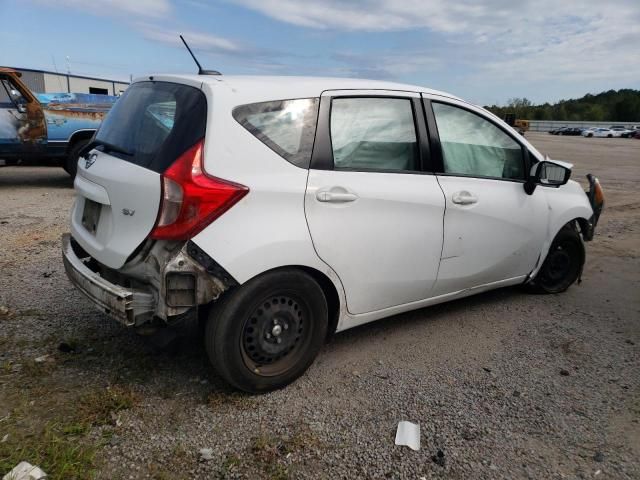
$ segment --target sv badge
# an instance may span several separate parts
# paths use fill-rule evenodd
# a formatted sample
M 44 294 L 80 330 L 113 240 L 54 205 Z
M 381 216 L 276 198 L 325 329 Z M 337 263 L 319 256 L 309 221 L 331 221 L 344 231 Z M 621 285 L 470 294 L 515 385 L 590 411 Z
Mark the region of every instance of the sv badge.
M 135 214 L 135 210 L 132 210 L 125 208 L 122 210 L 123 215 L 128 216 L 133 216 Z

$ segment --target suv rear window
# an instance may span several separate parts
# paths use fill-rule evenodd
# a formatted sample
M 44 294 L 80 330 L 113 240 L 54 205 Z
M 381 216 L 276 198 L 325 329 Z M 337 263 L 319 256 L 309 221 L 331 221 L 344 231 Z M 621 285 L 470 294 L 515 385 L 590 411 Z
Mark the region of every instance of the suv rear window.
M 308 169 L 312 151 L 317 120 L 318 98 L 283 100 L 257 103 L 239 106 L 233 110 L 233 118 L 257 138 L 279 155 L 294 165 Z
M 205 135 L 207 106 L 205 95 L 199 89 L 185 85 L 173 83 L 148 81 L 136 83 L 130 86 L 115 104 L 106 117 L 96 135 L 96 142 L 104 142 L 132 154 L 130 155 L 110 150 L 109 154 L 159 173 L 164 172 L 177 158 Z

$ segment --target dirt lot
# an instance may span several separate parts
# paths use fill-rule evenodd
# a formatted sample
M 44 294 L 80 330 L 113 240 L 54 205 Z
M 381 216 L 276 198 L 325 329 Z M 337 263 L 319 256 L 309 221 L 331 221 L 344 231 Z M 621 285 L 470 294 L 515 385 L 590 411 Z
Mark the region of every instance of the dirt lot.
M 152 479 L 213 478 L 589 478 L 640 479 L 640 141 L 621 139 L 590 139 L 531 133 L 528 138 L 550 157 L 575 162 L 574 178 L 581 180 L 588 171 L 599 175 L 608 201 L 596 238 L 590 245 L 582 284 L 559 296 L 530 296 L 517 289 L 505 289 L 395 317 L 340 334 L 326 346 L 308 373 L 289 388 L 262 397 L 234 394 L 212 373 L 202 347 L 196 339 L 170 352 L 156 350 L 147 339 L 118 326 L 96 310 L 67 282 L 60 258 L 59 237 L 66 229 L 73 193 L 70 182 L 60 168 L 0 168 L 0 476 L 23 459 L 39 465 L 54 478 Z M 418 452 L 394 445 L 396 423 L 402 419 L 421 423 L 423 448 Z M 201 459 L 201 448 L 211 448 L 211 459 Z

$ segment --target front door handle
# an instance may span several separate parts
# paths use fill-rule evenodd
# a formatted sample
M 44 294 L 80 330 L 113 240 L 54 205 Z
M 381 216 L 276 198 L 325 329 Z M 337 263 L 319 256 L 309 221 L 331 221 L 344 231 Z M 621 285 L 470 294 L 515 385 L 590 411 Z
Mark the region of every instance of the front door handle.
M 453 194 L 452 199 L 453 203 L 461 205 L 468 205 L 478 203 L 478 199 L 479 198 L 467 191 L 461 191 Z
M 358 199 L 358 196 L 354 193 L 348 191 L 342 187 L 331 187 L 333 188 L 319 190 L 316 194 L 317 200 L 321 202 L 335 203 L 339 203 L 352 202 Z

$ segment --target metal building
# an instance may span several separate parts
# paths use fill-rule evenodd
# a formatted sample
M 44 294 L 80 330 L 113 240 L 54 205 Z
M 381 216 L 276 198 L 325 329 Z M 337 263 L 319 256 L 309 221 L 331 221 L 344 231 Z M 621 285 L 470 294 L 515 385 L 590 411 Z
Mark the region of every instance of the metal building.
M 47 71 L 14 67 L 10 67 L 22 73 L 22 80 L 33 92 L 42 93 L 59 93 L 63 92 L 72 93 L 88 93 L 110 95 L 119 95 L 128 87 L 129 83 L 120 81 Z

